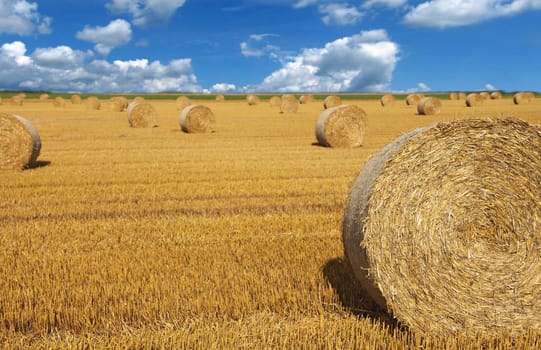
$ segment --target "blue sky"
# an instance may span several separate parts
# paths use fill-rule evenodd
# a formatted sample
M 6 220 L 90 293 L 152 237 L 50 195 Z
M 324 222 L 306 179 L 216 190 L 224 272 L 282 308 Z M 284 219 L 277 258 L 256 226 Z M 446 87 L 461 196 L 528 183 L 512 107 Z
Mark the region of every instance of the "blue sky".
M 158 92 L 163 91 L 229 93 L 238 92 L 384 92 L 475 90 L 541 90 L 541 0 L 294 0 L 0 0 L 0 89 L 96 92 Z

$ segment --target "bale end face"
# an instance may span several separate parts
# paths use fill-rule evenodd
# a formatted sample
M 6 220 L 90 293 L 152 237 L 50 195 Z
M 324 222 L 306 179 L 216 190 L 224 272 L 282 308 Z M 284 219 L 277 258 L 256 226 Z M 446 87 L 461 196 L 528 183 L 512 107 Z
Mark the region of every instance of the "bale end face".
M 4 113 L 0 113 L 0 170 L 17 170 L 35 167 L 41 148 L 41 140 L 35 127 L 26 119 L 16 115 Z
M 418 101 L 417 107 L 418 113 L 421 115 L 434 115 L 440 112 L 441 107 L 441 103 L 440 100 L 434 97 L 425 97 Z
M 320 145 L 330 147 L 343 148 L 360 147 L 363 143 L 366 127 L 366 115 L 365 111 L 358 107 L 353 105 L 341 105 L 324 110 L 319 117 L 316 124 L 316 139 Z
M 281 98 L 280 109 L 281 113 L 296 113 L 299 107 L 299 103 L 295 96 L 293 95 L 283 95 Z
M 151 128 L 159 126 L 156 121 L 157 113 L 153 106 L 147 102 L 143 101 L 140 102 L 134 101 L 129 104 L 127 111 L 128 120 L 130 127 L 137 128 Z
M 343 227 L 344 248 L 356 275 L 368 295 L 412 330 L 427 334 L 451 334 L 473 330 L 489 334 L 507 331 L 541 329 L 541 260 L 541 202 L 541 128 L 516 119 L 466 119 L 436 125 L 407 134 L 388 145 L 367 162 L 356 180 L 349 197 Z

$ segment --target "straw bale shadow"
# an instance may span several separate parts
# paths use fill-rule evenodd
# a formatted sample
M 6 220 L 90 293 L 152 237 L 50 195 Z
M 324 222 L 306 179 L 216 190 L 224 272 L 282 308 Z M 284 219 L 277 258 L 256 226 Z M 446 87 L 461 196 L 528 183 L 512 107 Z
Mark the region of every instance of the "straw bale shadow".
M 32 169 L 45 167 L 50 165 L 53 162 L 49 161 L 43 160 L 38 160 L 37 162 L 36 160 L 34 167 L 33 165 Z
M 368 317 L 385 323 L 391 328 L 398 327 L 397 322 L 368 297 L 363 295 L 362 288 L 352 272 L 348 260 L 344 257 L 329 260 L 323 267 L 322 271 L 326 281 L 330 284 L 337 294 L 342 305 L 351 313 L 358 316 Z

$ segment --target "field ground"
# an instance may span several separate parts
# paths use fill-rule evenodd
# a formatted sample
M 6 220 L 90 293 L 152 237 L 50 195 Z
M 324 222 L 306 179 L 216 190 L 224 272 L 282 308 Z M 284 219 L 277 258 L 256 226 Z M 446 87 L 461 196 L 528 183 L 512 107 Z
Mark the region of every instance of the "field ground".
M 250 107 L 243 101 L 199 101 L 212 109 L 216 117 L 216 133 L 195 135 L 181 132 L 174 100 L 151 101 L 158 111 L 158 129 L 130 129 L 124 112 L 97 111 L 69 103 L 63 108 L 53 108 L 52 103 L 27 100 L 23 106 L 0 105 L 0 111 L 16 113 L 30 120 L 39 131 L 42 142 L 39 168 L 18 172 L 1 172 L 0 194 L 0 343 L 6 348 L 255 348 L 328 348 L 490 348 L 541 348 L 541 333 L 534 332 L 497 338 L 431 338 L 413 334 L 378 312 L 363 299 L 343 257 L 341 222 L 350 187 L 368 157 L 406 131 L 438 121 L 472 117 L 518 117 L 533 123 L 541 124 L 541 98 L 527 105 L 514 105 L 511 99 L 485 101 L 481 107 L 467 108 L 462 101 L 443 100 L 442 113 L 431 117 L 417 115 L 415 108 L 401 101 L 384 109 L 377 100 L 350 100 L 368 112 L 368 123 L 364 146 L 356 149 L 333 149 L 317 146 L 314 131 L 316 119 L 323 110 L 321 101 L 301 106 L 296 114 L 282 114 L 266 102 Z

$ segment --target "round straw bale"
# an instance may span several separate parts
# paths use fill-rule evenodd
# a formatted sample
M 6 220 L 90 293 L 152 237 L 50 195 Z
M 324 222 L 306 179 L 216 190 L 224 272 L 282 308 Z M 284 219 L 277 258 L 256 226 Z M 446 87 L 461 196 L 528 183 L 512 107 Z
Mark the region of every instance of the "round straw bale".
M 458 92 L 450 92 L 449 95 L 449 99 L 452 100 L 457 100 L 459 99 L 459 95 Z
M 466 96 L 466 100 L 465 102 L 468 107 L 472 107 L 482 105 L 484 100 L 484 98 L 478 93 L 471 93 Z
M 86 99 L 86 105 L 87 109 L 96 110 L 100 110 L 101 106 L 101 102 L 100 101 L 97 97 L 93 96 L 91 96 Z
M 282 94 L 280 107 L 281 113 L 296 113 L 300 104 L 294 95 L 286 94 L 288 95 L 283 95 Z
M 490 93 L 490 98 L 493 99 L 501 99 L 503 96 L 501 92 L 499 91 L 494 91 Z
M 441 104 L 440 100 L 438 98 L 432 97 L 425 97 L 420 100 L 419 101 L 417 105 L 417 110 L 419 114 L 424 115 L 432 115 L 436 114 L 440 112 Z
M 273 107 L 280 107 L 282 100 L 279 96 L 272 96 L 269 101 L 270 106 Z
M 136 96 L 133 100 L 132 102 L 141 102 L 145 100 L 144 97 L 140 96 Z
M 38 133 L 34 126 L 26 119 L 16 115 L 4 113 L 0 113 L 0 170 L 8 170 L 29 168 L 36 166 L 36 161 L 39 155 L 41 147 L 41 141 Z
M 126 111 L 129 103 L 129 101 L 126 97 L 122 96 L 115 96 L 110 99 L 110 108 L 112 111 L 116 111 L 121 112 Z
M 385 107 L 386 106 L 394 105 L 395 99 L 394 95 L 390 94 L 386 94 L 382 96 L 380 100 L 381 105 Z
M 415 93 L 413 94 L 411 94 L 407 95 L 406 100 L 406 104 L 409 105 L 414 105 L 416 106 L 419 101 L 420 100 L 425 97 L 424 96 L 423 94 Z
M 253 94 L 248 94 L 246 98 L 247 98 L 248 105 L 250 105 L 250 106 L 259 104 L 260 100 L 258 96 Z
M 535 97 L 535 96 L 533 93 L 529 92 L 517 92 L 513 97 L 514 104 L 526 104 L 532 101 Z
M 59 108 L 63 108 L 65 105 L 65 101 L 63 97 L 59 96 L 57 96 L 53 101 L 53 106 Z
M 72 95 L 70 99 L 72 104 L 82 104 L 82 99 L 80 95 Z
M 299 102 L 301 104 L 306 104 L 311 103 L 315 101 L 315 97 L 312 95 L 302 95 L 301 97 L 300 95 Z
M 216 100 L 217 102 L 221 102 L 225 101 L 225 96 L 220 94 L 221 95 L 216 95 L 215 101 Z
M 184 108 L 192 104 L 189 98 L 185 96 L 179 96 L 176 100 L 176 108 L 181 111 L 185 109 Z
M 129 105 L 127 109 L 127 114 L 129 125 L 136 128 L 148 128 L 157 127 L 158 125 L 156 121 L 157 113 L 154 107 L 149 103 L 145 101 L 138 102 L 133 100 Z
M 215 117 L 211 110 L 207 107 L 202 105 L 190 105 L 183 109 L 180 116 L 179 120 L 181 128 L 184 132 L 191 133 L 205 133 L 214 132 Z
M 458 92 L 458 99 L 461 100 L 465 100 L 467 96 L 468 95 L 464 92 Z
M 22 106 L 23 104 L 24 98 L 19 95 L 15 95 L 17 96 L 12 96 L 10 99 L 11 104 L 17 106 Z
M 45 93 L 44 93 L 40 95 L 39 98 L 40 101 L 48 101 L 49 99 L 49 95 Z
M 414 331 L 433 334 L 448 334 L 471 330 L 490 333 L 514 330 L 541 329 L 541 201 L 541 128 L 517 119 L 468 119 L 442 123 L 404 135 L 388 145 L 368 161 L 354 183 L 348 201 L 343 224 L 343 239 L 345 252 L 362 287 L 376 303 Z
M 490 99 L 490 93 L 489 93 L 485 91 L 481 92 L 478 94 L 485 100 L 486 100 Z
M 319 144 L 324 146 L 341 148 L 356 147 L 360 147 L 363 143 L 366 127 L 366 114 L 364 110 L 359 107 L 352 105 L 339 105 L 327 109 L 319 115 L 316 125 L 316 137 Z
M 324 100 L 324 104 L 323 102 L 324 109 L 326 109 L 341 105 L 342 104 L 341 99 L 339 96 L 335 95 L 328 95 Z

